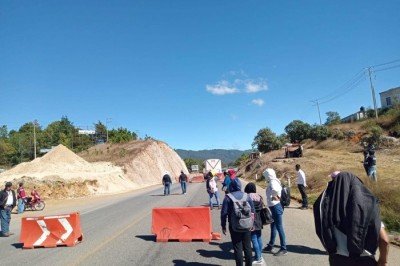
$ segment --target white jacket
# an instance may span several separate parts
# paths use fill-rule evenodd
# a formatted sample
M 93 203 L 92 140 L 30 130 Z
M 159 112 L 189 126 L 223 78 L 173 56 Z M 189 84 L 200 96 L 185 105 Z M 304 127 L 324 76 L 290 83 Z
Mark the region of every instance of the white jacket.
M 276 176 L 276 174 L 274 170 L 270 168 L 268 168 L 263 172 L 263 176 L 264 176 L 267 183 L 266 194 L 267 203 L 268 207 L 271 207 L 276 205 L 281 202 L 279 201 L 281 200 L 273 200 L 273 197 L 281 197 L 282 186 L 280 181 Z

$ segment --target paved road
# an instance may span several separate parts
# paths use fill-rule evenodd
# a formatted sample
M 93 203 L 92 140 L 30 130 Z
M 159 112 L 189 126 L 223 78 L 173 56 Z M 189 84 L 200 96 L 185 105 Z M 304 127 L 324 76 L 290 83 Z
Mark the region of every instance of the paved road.
M 208 197 L 204 190 L 205 184 L 190 184 L 187 195 L 180 195 L 180 188 L 176 183 L 172 188 L 172 195 L 168 197 L 161 196 L 161 188 L 149 188 L 110 198 L 105 201 L 100 199 L 96 205 L 92 200 L 87 204 L 78 204 L 77 210 L 82 212 L 81 218 L 85 241 L 72 248 L 62 247 L 51 249 L 22 250 L 18 244 L 18 235 L 8 238 L 0 238 L 0 251 L 1 265 L 19 265 L 23 264 L 38 265 L 234 265 L 233 254 L 230 250 L 229 236 L 224 236 L 222 240 L 213 242 L 211 244 L 199 242 L 185 243 L 174 242 L 166 243 L 156 243 L 150 233 L 152 208 L 162 206 L 197 206 L 207 203 Z M 290 208 L 285 210 L 285 224 L 289 254 L 284 257 L 274 257 L 270 255 L 263 255 L 268 265 L 327 265 L 327 258 L 320 243 L 316 237 L 314 231 L 312 212 Z M 214 230 L 220 232 L 219 221 L 219 210 L 212 210 Z M 392 247 L 391 265 L 396 265 L 395 261 L 400 261 L 400 250 Z M 263 230 L 264 242 L 269 237 L 269 227 Z M 64 213 L 74 209 L 70 207 L 62 209 L 52 214 Z M 19 232 L 19 223 L 15 222 L 12 227 L 15 232 Z M 18 216 L 14 216 L 14 221 Z

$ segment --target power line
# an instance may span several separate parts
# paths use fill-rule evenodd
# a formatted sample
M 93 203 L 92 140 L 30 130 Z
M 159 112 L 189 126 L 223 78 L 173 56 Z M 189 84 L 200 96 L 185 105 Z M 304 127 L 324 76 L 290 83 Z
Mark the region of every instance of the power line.
M 369 67 L 375 68 L 373 67 L 378 67 L 391 64 L 395 63 L 400 62 L 400 59 L 396 59 L 398 60 L 395 60 L 388 62 L 375 65 Z
M 374 70 L 372 71 L 377 72 L 378 72 L 392 69 L 400 67 L 400 65 L 397 65 L 393 66 L 380 69 Z

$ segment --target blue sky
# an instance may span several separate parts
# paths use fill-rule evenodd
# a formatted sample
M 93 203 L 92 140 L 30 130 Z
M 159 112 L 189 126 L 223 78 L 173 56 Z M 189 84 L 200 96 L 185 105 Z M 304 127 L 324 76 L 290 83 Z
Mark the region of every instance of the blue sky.
M 90 126 L 97 121 L 112 118 L 111 127 L 123 126 L 165 141 L 175 148 L 194 149 L 225 148 L 248 149 L 258 129 L 267 126 L 279 133 L 295 118 L 311 123 L 318 123 L 318 112 L 309 101 L 334 93 L 341 94 L 346 88 L 338 88 L 364 67 L 400 59 L 400 1 L 164 1 L 10 1 L 0 2 L 0 122 L 15 130 L 25 122 L 37 119 L 44 126 L 66 114 L 78 126 Z M 320 106 L 324 121 L 326 111 L 337 111 L 344 116 L 358 110 L 360 106 L 373 106 L 368 81 L 364 79 L 349 93 Z M 374 74 L 374 83 L 378 92 L 400 85 L 400 67 Z

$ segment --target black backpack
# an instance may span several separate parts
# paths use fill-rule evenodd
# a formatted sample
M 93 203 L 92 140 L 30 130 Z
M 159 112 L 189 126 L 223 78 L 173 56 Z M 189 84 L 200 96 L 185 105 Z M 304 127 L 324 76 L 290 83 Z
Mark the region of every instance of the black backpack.
M 288 207 L 290 204 L 291 199 L 290 194 L 290 188 L 282 184 L 282 188 L 280 200 L 282 206 L 284 207 Z

